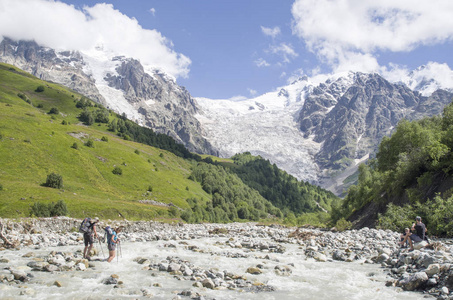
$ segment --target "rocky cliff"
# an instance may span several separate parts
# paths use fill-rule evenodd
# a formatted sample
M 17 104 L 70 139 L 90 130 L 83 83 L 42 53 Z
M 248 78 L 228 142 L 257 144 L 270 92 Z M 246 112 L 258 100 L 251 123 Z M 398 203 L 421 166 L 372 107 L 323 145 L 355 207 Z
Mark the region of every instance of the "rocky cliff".
M 302 78 L 283 88 L 256 98 L 242 101 L 216 100 L 198 99 L 204 113 L 199 117 L 208 133 L 207 138 L 221 151 L 221 155 L 226 156 L 245 151 L 263 156 L 300 179 L 308 180 L 340 195 L 353 181 L 358 164 L 373 156 L 382 137 L 389 135 L 401 119 L 416 119 L 441 113 L 444 106 L 452 100 L 453 93 L 438 89 L 429 96 L 425 96 L 401 83 L 392 83 L 377 74 L 355 73 L 351 72 L 315 82 L 308 78 Z M 229 133 L 234 133 L 233 137 L 225 136 Z
M 128 117 L 140 124 L 151 128 L 157 132 L 167 134 L 186 146 L 190 151 L 198 153 L 217 154 L 210 144 L 203 136 L 203 130 L 199 122 L 194 116 L 198 109 L 194 100 L 186 89 L 177 85 L 174 80 L 155 70 L 147 70 L 136 60 L 124 57 L 110 56 L 99 47 L 95 52 L 85 53 L 70 51 L 63 51 L 42 47 L 32 41 L 14 41 L 5 37 L 0 44 L 0 61 L 14 65 L 42 79 L 62 84 L 121 114 L 125 113 Z

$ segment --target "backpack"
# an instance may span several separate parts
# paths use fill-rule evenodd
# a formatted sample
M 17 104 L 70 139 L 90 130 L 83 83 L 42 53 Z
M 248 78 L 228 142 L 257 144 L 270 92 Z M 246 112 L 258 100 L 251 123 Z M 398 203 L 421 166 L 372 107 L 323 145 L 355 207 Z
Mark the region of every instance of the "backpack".
M 91 222 L 91 218 L 85 218 L 82 222 L 79 228 L 79 232 L 84 233 L 89 233 L 91 228 L 92 223 Z
M 111 240 L 112 237 L 114 233 L 112 228 L 109 226 L 108 226 L 104 228 L 105 233 L 104 238 L 104 242 L 106 239 L 107 243 L 112 243 Z

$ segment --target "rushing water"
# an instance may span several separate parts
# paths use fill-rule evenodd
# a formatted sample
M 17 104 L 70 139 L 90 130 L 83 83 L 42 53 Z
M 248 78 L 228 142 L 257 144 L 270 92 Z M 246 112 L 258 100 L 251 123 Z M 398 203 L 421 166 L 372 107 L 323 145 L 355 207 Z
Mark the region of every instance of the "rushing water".
M 95 267 L 82 271 L 71 271 L 50 273 L 26 270 L 35 276 L 28 282 L 17 284 L 0 283 L 0 299 L 173 299 L 179 293 L 185 290 L 191 290 L 199 293 L 208 299 L 257 299 L 261 300 L 284 299 L 423 299 L 423 293 L 405 292 L 398 288 L 385 286 L 386 272 L 379 265 L 371 264 L 336 262 L 318 262 L 306 257 L 296 244 L 284 244 L 287 250 L 282 254 L 231 248 L 225 245 L 226 238 L 210 237 L 186 241 L 190 245 L 196 246 L 205 253 L 191 251 L 180 241 L 122 242 L 122 256 L 110 263 L 94 260 Z M 138 257 L 147 258 L 154 263 L 164 260 L 169 256 L 178 257 L 206 270 L 215 268 L 219 270 L 245 276 L 248 280 L 260 282 L 275 288 L 273 292 L 250 292 L 239 289 L 231 290 L 215 290 L 193 287 L 194 280 L 179 280 L 169 273 L 145 269 L 145 265 L 141 265 L 133 260 Z M 33 258 L 22 256 L 32 251 L 35 257 L 47 257 L 51 251 L 72 252 L 80 251 L 83 246 L 63 246 L 43 249 L 25 248 L 18 251 L 7 250 L 0 252 L 0 258 L 7 258 L 9 263 L 0 263 L 0 268 L 26 266 Z M 279 276 L 274 273 L 274 266 L 293 264 L 291 276 Z M 104 284 L 104 280 L 113 274 L 117 274 L 123 283 L 119 288 Z M 262 264 L 263 273 L 259 275 L 246 274 L 246 268 Z M 224 256 L 226 252 L 246 254 L 248 258 L 231 258 Z M 53 284 L 57 280 L 62 283 L 62 288 Z M 103 256 L 98 243 L 99 259 Z M 264 259 L 267 254 L 272 259 Z M 181 299 L 191 299 L 182 295 Z M 170 243 L 177 247 L 168 247 Z M 145 297 L 143 290 L 148 291 Z M 108 251 L 103 249 L 104 255 Z M 5 274 L 6 270 L 0 270 Z

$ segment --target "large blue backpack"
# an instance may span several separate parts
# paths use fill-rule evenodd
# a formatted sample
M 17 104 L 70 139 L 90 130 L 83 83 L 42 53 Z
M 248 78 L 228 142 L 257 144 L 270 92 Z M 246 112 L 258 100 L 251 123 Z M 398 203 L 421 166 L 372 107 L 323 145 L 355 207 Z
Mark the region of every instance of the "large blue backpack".
M 109 226 L 108 226 L 104 228 L 105 233 L 104 238 L 104 242 L 106 239 L 107 243 L 112 243 L 111 239 L 114 234 L 114 233 L 113 229 Z

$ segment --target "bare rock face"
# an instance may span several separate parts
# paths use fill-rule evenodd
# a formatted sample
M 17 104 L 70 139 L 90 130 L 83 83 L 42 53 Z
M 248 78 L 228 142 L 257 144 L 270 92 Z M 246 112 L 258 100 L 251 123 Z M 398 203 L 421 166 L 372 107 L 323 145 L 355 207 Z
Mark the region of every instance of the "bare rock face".
M 33 41 L 21 41 L 17 42 L 5 37 L 0 44 L 0 61 L 16 66 L 29 73 L 43 80 L 59 83 L 78 92 L 95 101 L 102 104 L 106 103 L 104 97 L 100 94 L 93 78 L 82 71 L 86 65 L 81 54 L 76 51 L 69 51 L 57 52 L 53 49 L 42 47 Z
M 299 115 L 298 122 L 305 137 L 314 136 L 314 141 L 323 144 L 320 150 L 315 156 L 315 160 L 320 168 L 330 174 L 343 171 L 354 164 L 354 160 L 359 160 L 370 154 L 374 154 L 382 138 L 389 135 L 401 119 L 411 120 L 440 114 L 446 104 L 450 102 L 453 94 L 439 89 L 430 96 L 426 97 L 402 84 L 393 84 L 377 74 L 354 73 L 350 78 L 351 83 L 342 78 L 334 82 L 328 82 L 318 85 L 307 97 Z M 325 180 L 324 185 L 328 185 Z
M 0 44 L 0 61 L 14 65 L 44 80 L 56 82 L 66 86 L 107 107 L 113 107 L 116 112 L 122 114 L 121 108 L 128 109 L 127 114 L 142 125 L 146 126 L 156 131 L 170 136 L 193 152 L 205 154 L 218 154 L 203 136 L 203 131 L 199 122 L 194 116 L 198 109 L 194 100 L 186 89 L 177 85 L 175 81 L 158 71 L 152 71 L 151 75 L 145 71 L 142 65 L 136 60 L 123 57 L 114 57 L 105 61 L 98 61 L 94 58 L 76 51 L 58 51 L 40 46 L 32 41 L 21 41 L 17 42 L 5 37 Z M 99 78 L 98 74 L 104 74 L 103 78 Z M 106 84 L 111 89 L 106 92 Z M 111 69 L 112 65 L 116 66 L 115 71 Z M 96 49 L 102 53 L 103 49 Z
M 168 78 L 165 74 L 155 71 L 151 75 L 146 72 L 140 62 L 134 59 L 122 59 L 121 63 L 116 69 L 117 75 L 108 73 L 104 79 L 109 85 L 109 86 L 124 92 L 124 96 L 128 102 L 132 104 L 144 118 L 148 127 L 152 128 L 158 132 L 169 135 L 185 145 L 190 151 L 201 153 L 216 154 L 211 145 L 202 136 L 203 132 L 200 123 L 194 116 L 198 111 L 197 104 L 186 89 L 177 85 L 172 79 Z

